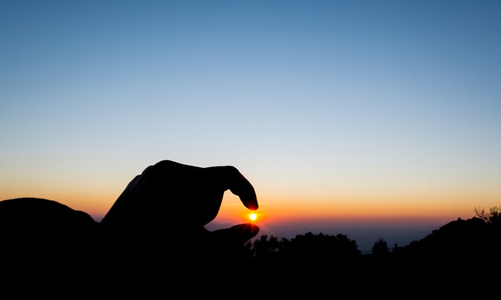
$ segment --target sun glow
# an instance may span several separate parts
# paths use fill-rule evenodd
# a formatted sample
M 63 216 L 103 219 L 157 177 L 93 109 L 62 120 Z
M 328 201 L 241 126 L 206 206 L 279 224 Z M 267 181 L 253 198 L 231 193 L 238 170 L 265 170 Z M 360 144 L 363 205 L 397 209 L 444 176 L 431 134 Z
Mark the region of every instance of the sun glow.
M 253 213 L 249 215 L 249 219 L 253 221 L 255 221 L 257 218 L 257 214 Z

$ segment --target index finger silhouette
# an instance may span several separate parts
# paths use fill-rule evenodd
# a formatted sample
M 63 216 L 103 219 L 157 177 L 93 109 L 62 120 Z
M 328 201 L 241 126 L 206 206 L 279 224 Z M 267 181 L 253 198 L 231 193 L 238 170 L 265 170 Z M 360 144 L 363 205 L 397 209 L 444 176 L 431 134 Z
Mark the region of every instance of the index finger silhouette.
M 234 167 L 230 166 L 224 166 L 222 167 L 210 167 L 205 169 L 211 179 L 216 181 L 216 185 L 218 185 L 224 190 L 230 189 L 231 192 L 239 197 L 245 207 L 252 210 L 256 210 L 259 206 L 257 201 L 257 197 L 254 189 L 250 182 Z

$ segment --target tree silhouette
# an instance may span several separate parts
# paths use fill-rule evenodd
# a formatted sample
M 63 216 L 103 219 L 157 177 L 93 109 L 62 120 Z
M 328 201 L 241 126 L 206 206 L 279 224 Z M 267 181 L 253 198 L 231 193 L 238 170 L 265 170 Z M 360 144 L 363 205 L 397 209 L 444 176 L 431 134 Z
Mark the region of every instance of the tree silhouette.
M 390 253 L 387 243 L 384 239 L 380 238 L 374 244 L 372 250 L 372 254 L 378 256 L 388 256 Z
M 488 223 L 495 224 L 501 224 L 501 207 L 499 206 L 495 206 L 490 208 L 490 212 L 486 213 L 484 208 L 475 208 L 474 211 L 477 217 L 481 219 L 482 219 Z

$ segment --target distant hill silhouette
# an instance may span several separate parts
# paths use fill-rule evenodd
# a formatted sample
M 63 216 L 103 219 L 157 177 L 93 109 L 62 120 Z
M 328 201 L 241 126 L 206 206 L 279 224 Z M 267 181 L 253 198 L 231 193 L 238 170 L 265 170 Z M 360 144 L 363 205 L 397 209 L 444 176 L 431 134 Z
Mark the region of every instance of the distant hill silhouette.
M 434 231 L 429 235 L 421 240 L 412 242 L 409 246 L 398 248 L 396 252 L 400 255 L 416 255 L 432 257 L 444 259 L 449 259 L 457 256 L 468 257 L 478 255 L 489 256 L 500 252 L 501 233 L 499 225 L 490 224 L 479 218 L 475 218 L 464 220 L 460 219 L 451 222 Z
M 453 276 L 463 276 L 475 274 L 487 266 L 492 264 L 493 269 L 490 276 L 496 276 L 501 280 L 498 260 L 501 253 L 501 228 L 500 224 L 495 224 L 479 218 L 475 218 L 464 220 L 460 219 L 451 222 L 434 231 L 429 235 L 419 241 L 415 241 L 407 246 L 395 249 L 392 254 L 395 264 L 411 269 L 424 270 L 434 269 L 434 275 L 439 274 Z

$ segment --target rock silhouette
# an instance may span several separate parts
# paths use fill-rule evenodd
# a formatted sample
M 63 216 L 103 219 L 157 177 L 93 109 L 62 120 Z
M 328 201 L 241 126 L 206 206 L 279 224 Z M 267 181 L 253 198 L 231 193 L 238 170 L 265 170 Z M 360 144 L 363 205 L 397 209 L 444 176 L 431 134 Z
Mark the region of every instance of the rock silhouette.
M 84 212 L 74 210 L 65 205 L 54 201 L 38 198 L 20 198 L 8 200 L 0 201 L 0 224 L 3 229 L 14 227 L 21 228 L 29 227 L 33 230 L 44 230 L 46 226 L 54 229 L 67 230 L 94 225 L 95 223 L 91 216 Z
M 20 198 L 0 201 L 0 259 L 2 280 L 7 288 L 9 280 L 13 281 L 11 286 L 23 285 L 18 291 L 25 289 L 24 285 L 28 285 L 38 284 L 46 286 L 52 281 L 65 282 L 84 278 L 93 271 L 96 266 L 98 255 L 96 245 L 99 238 L 99 225 L 85 212 L 77 211 L 57 202 L 38 198 Z
M 20 199 L 5 200 L 0 202 L 0 225 L 2 237 L 4 241 L 2 247 L 5 249 L 26 247 L 30 247 L 47 249 L 52 247 L 56 244 L 61 245 L 67 245 L 70 243 L 78 243 L 95 233 L 97 224 L 88 213 L 77 211 L 57 202 L 38 198 L 18 198 Z

